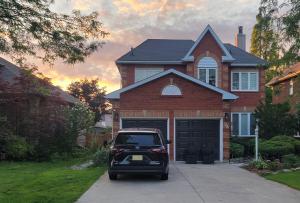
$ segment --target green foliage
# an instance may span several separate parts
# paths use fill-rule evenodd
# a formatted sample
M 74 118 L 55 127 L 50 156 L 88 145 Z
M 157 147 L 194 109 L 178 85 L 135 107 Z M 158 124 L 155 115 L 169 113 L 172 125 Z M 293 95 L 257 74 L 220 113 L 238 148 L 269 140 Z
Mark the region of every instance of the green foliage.
M 259 145 L 259 151 L 261 155 L 264 159 L 274 160 L 275 159 L 281 159 L 283 155 L 294 153 L 295 150 L 293 145 L 292 144 L 287 142 L 270 140 L 268 140 L 261 142 Z
M 102 23 L 98 21 L 98 13 L 94 12 L 89 15 L 83 15 L 77 10 L 73 11 L 70 15 L 66 14 L 55 13 L 50 8 L 54 0 L 38 0 L 22 1 L 0 0 L 0 54 L 8 54 L 16 59 L 19 64 L 23 65 L 27 55 L 42 59 L 44 62 L 51 63 L 58 58 L 62 59 L 64 62 L 73 64 L 79 62 L 83 62 L 85 58 L 95 51 L 104 44 L 101 39 L 107 35 L 108 33 L 102 29 Z
M 299 167 L 300 165 L 300 157 L 297 156 L 293 154 L 287 154 L 289 155 L 285 155 L 282 157 L 282 161 L 284 165 L 286 168 L 290 168 Z
M 300 140 L 298 140 L 291 136 L 276 136 L 270 139 L 270 140 L 274 141 L 278 141 L 288 143 L 294 146 L 294 150 L 296 154 L 299 154 L 300 146 Z
M 255 160 L 249 163 L 249 167 L 251 168 L 255 168 L 260 170 L 267 169 L 268 169 L 268 166 L 267 161 L 266 163 L 263 159 L 259 158 L 256 162 Z
M 230 145 L 230 151 L 231 157 L 236 158 L 243 157 L 244 155 L 244 147 L 243 145 L 231 142 Z
M 256 108 L 255 112 L 255 116 L 258 120 L 259 130 L 259 135 L 261 138 L 268 139 L 274 136 L 279 135 L 291 135 L 291 136 L 296 134 L 297 126 L 297 120 L 295 116 L 289 113 L 290 109 L 290 107 L 288 103 L 278 104 L 264 103 L 260 103 L 260 105 Z
M 90 127 L 94 125 L 94 114 L 86 105 L 79 103 L 72 107 L 67 107 L 64 112 L 65 114 L 65 126 L 63 134 L 62 132 L 62 137 L 57 137 L 58 141 L 60 144 L 57 150 L 63 150 L 63 152 L 68 152 L 68 153 L 72 152 L 72 150 L 76 145 L 76 141 L 78 136 L 82 133 L 87 132 Z
M 109 149 L 107 148 L 101 148 L 99 149 L 98 149 L 94 155 L 93 160 L 93 162 L 95 166 L 104 165 L 108 163 L 109 153 Z
M 27 158 L 27 156 L 32 150 L 31 146 L 26 142 L 25 138 L 11 134 L 7 134 L 7 135 L 5 138 L 1 137 L 0 139 L 3 141 L 0 141 L 1 142 L 4 144 L 3 151 L 6 155 L 6 159 L 15 160 L 22 160 L 26 158 Z
M 253 157 L 255 152 L 255 138 L 253 137 L 232 137 L 231 140 L 232 143 L 237 143 L 243 146 L 244 148 L 244 152 L 243 157 Z M 263 139 L 259 139 L 259 142 L 263 141 L 261 140 Z
M 99 121 L 102 113 L 106 112 L 106 109 L 108 106 L 107 100 L 104 97 L 106 93 L 106 92 L 105 88 L 103 88 L 99 87 L 100 81 L 98 78 L 96 79 L 92 79 L 90 80 L 86 79 L 78 81 L 72 83 L 68 86 L 68 90 L 71 95 L 77 98 L 81 101 L 87 104 L 94 113 L 95 111 L 95 121 Z

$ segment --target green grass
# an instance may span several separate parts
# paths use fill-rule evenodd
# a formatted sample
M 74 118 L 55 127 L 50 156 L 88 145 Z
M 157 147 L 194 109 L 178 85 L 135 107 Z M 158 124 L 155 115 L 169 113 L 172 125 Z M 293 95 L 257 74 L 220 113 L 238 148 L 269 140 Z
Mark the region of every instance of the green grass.
M 70 203 L 75 201 L 103 174 L 106 169 L 105 167 L 92 167 L 81 170 L 73 170 L 69 168 L 74 164 L 78 164 L 78 161 L 58 161 L 54 163 L 48 162 L 41 163 L 29 162 L 0 162 L 0 203 L 7 203 L 21 202 L 26 203 Z
M 276 174 L 270 174 L 265 176 L 268 180 L 272 180 L 286 185 L 295 189 L 296 189 L 300 190 L 300 170 L 296 170 L 298 171 L 285 172 L 281 172 Z

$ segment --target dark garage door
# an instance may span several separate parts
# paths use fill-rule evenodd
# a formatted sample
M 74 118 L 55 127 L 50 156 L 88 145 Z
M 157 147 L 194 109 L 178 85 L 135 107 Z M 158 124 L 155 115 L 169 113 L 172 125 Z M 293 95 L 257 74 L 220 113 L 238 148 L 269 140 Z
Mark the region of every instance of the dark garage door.
M 176 120 L 176 161 L 184 161 L 184 152 L 189 146 L 194 145 L 198 150 L 199 157 L 198 160 L 202 160 L 201 154 L 201 150 L 206 146 L 213 147 L 214 151 L 215 160 L 219 160 L 219 126 L 220 120 L 206 120 L 194 119 L 190 120 Z
M 160 129 L 166 141 L 167 139 L 167 120 L 165 119 L 122 119 L 122 128 L 155 128 Z

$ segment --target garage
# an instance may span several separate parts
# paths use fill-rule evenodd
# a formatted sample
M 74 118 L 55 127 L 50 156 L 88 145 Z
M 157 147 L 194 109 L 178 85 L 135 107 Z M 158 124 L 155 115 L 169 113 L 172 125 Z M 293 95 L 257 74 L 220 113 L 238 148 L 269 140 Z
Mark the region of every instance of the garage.
M 166 140 L 167 140 L 168 134 L 168 129 L 167 131 L 168 125 L 168 120 L 166 119 L 122 119 L 122 128 L 155 128 L 160 129 L 165 139 Z
M 211 147 L 213 148 L 215 160 L 219 160 L 220 144 L 220 120 L 216 119 L 176 119 L 175 123 L 176 143 L 176 161 L 184 161 L 184 154 L 185 150 L 192 146 L 196 147 L 199 153 L 198 160 L 202 161 L 201 150 L 206 147 Z

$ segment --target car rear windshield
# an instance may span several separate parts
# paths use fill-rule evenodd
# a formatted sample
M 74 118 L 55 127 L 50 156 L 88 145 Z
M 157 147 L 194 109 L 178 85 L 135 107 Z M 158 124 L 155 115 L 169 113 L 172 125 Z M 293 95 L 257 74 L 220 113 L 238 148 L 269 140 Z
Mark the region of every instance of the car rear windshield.
M 161 141 L 158 134 L 156 133 L 119 133 L 115 141 L 115 145 L 127 145 L 144 146 L 148 146 L 161 145 Z

